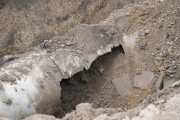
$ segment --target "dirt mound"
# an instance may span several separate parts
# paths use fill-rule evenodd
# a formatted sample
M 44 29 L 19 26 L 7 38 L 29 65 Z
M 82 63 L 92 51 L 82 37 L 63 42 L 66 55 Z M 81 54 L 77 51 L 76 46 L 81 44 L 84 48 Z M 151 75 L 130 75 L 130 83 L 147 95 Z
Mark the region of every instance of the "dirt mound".
M 1 4 L 0 11 L 0 52 L 0 58 L 4 55 L 12 54 L 16 54 L 24 52 L 29 46 L 35 46 L 39 44 L 41 40 L 49 39 L 56 35 L 63 35 L 72 28 L 76 25 L 80 23 L 98 23 L 102 20 L 106 18 L 112 11 L 116 9 L 121 8 L 126 4 L 133 2 L 130 0 L 124 0 L 120 2 L 119 0 L 75 0 L 77 1 L 71 0 L 39 0 L 41 1 L 33 0 L 29 1 L 23 0 L 1 0 L 0 3 Z

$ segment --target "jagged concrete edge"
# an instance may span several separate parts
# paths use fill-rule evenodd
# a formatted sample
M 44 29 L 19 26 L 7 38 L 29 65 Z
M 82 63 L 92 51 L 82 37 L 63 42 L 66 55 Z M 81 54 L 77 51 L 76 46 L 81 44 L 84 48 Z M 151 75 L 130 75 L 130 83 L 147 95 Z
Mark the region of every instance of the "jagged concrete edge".
M 111 36 L 113 29 L 117 30 L 117 34 L 112 36 L 113 41 L 109 42 L 110 39 L 104 42 L 105 38 L 101 39 L 100 46 L 95 44 L 95 48 L 97 47 L 99 48 L 91 53 L 89 57 L 87 57 L 87 53 L 80 54 L 76 53 L 71 54 L 70 58 L 74 57 L 75 59 L 70 61 L 70 64 L 66 64 L 62 66 L 63 64 L 59 61 L 60 56 L 59 54 L 61 50 L 57 50 L 57 51 L 49 54 L 44 50 L 39 50 L 32 52 L 26 54 L 28 55 L 21 55 L 20 59 L 10 62 L 6 65 L 0 71 L 0 79 L 8 75 L 2 75 L 3 71 L 9 70 L 9 72 L 5 74 L 9 74 L 14 71 L 15 74 L 11 74 L 10 80 L 11 79 L 15 80 L 16 85 L 10 82 L 9 84 L 7 81 L 1 81 L 0 86 L 0 94 L 5 97 L 0 97 L 0 103 L 1 107 L 0 111 L 0 116 L 4 116 L 11 119 L 21 119 L 33 114 L 39 113 L 48 114 L 53 114 L 57 110 L 57 106 L 60 106 L 60 92 L 61 90 L 59 82 L 63 79 L 69 78 L 73 75 L 81 71 L 85 68 L 85 69 L 89 69 L 93 61 L 98 57 L 106 53 L 111 52 L 111 49 L 120 45 L 121 44 L 124 48 L 126 55 L 133 50 L 133 45 L 129 42 L 135 41 L 138 35 L 138 31 L 130 35 L 125 35 L 122 31 L 129 25 L 125 24 L 122 24 L 121 28 L 117 28 L 116 25 L 109 24 L 109 22 L 105 23 L 98 25 L 79 25 L 72 29 L 65 37 L 68 38 L 71 31 L 76 30 L 77 27 L 81 28 L 82 27 L 95 27 L 99 28 L 103 31 L 108 31 L 100 35 L 98 36 Z M 4 89 L 8 85 L 16 96 L 22 96 L 27 99 L 28 102 L 25 103 L 21 102 L 20 104 L 21 98 L 19 97 L 18 105 L 16 103 L 16 109 L 14 108 L 9 109 L 14 103 L 13 99 L 11 105 L 3 104 L 8 102 L 9 98 L 14 97 L 9 94 L 10 89 Z M 21 92 L 23 91 L 18 89 L 20 94 L 17 94 L 15 89 L 11 88 L 15 87 L 19 88 L 19 84 L 24 86 L 24 82 L 28 83 L 29 81 L 32 85 L 27 84 L 24 88 L 25 92 Z M 123 14 L 118 14 L 119 18 L 127 15 L 122 11 Z M 23 78 L 18 78 L 19 74 L 23 76 Z M 108 27 L 113 27 L 110 32 Z M 89 31 L 90 33 L 93 32 L 96 34 L 96 31 L 92 30 L 94 31 Z M 22 108 L 21 104 L 23 104 L 23 110 L 18 110 Z M 2 108 L 2 106 L 6 108 L 5 112 Z M 43 67 L 45 63 L 48 67 Z M 82 33 L 87 32 L 82 30 Z M 69 54 L 72 52 L 65 52 Z M 129 16 L 128 19 L 132 19 Z M 68 63 L 66 60 L 64 63 Z M 52 102 L 54 104 L 48 104 Z M 98 44 L 96 40 L 95 43 Z M 59 58 L 56 58 L 58 56 Z M 69 59 L 64 59 L 67 60 Z M 74 66 L 76 67 L 71 67 Z
M 84 68 L 89 69 L 93 61 L 98 57 L 106 53 L 111 52 L 112 47 L 118 46 L 120 43 L 113 42 L 104 46 L 106 47 L 99 47 L 102 49 L 97 49 L 94 54 L 90 56 L 87 63 L 82 61 L 85 59 L 85 56 L 79 57 L 75 55 L 71 56 L 71 58 L 76 57 L 68 65 L 76 68 L 69 68 L 73 72 L 67 74 L 69 76 L 63 75 L 61 71 L 58 71 L 62 68 L 58 66 L 58 62 L 52 59 L 47 52 L 43 50 L 39 50 L 34 52 L 27 53 L 27 55 L 23 55 L 18 59 L 10 62 L 6 64 L 2 67 L 0 71 L 1 85 L 2 86 L 0 92 L 1 95 L 0 100 L 1 109 L 0 110 L 0 116 L 6 117 L 12 119 L 21 119 L 33 114 L 39 113 L 48 114 L 54 114 L 58 106 L 60 106 L 60 93 L 61 89 L 59 83 L 62 79 L 67 78 L 83 70 Z M 60 51 L 56 51 L 54 55 L 58 55 Z M 74 66 L 74 63 L 76 63 L 77 66 Z M 8 78 L 4 80 L 4 78 Z

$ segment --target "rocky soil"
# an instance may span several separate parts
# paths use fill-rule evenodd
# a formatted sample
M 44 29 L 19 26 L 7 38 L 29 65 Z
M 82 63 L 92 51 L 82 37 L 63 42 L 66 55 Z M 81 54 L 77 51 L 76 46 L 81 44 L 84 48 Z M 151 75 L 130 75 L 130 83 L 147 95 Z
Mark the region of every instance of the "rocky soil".
M 97 72 L 94 78 L 90 78 L 93 80 L 92 84 L 85 85 L 81 88 L 79 84 L 77 85 L 66 83 L 65 88 L 62 87 L 62 94 L 64 89 L 72 94 L 67 95 L 67 92 L 65 92 L 66 99 L 63 99 L 68 106 L 68 107 L 64 106 L 65 111 L 70 111 L 66 109 L 72 108 L 74 109 L 77 103 L 76 101 L 87 102 L 92 104 L 94 108 L 119 108 L 123 111 L 134 108 L 140 104 L 147 96 L 160 89 L 160 90 L 167 87 L 176 82 L 179 81 L 179 48 L 178 25 L 179 16 L 178 12 L 179 8 L 179 1 L 162 1 L 148 1 L 137 5 L 131 6 L 127 6 L 123 9 L 117 10 L 111 13 L 111 14 L 103 23 L 114 25 L 119 27 L 116 29 L 121 28 L 120 24 L 127 24 L 128 28 L 124 30 L 126 34 L 130 34 L 135 33 L 138 29 L 138 36 L 133 47 L 133 51 L 128 49 L 129 48 L 124 47 L 125 55 L 116 53 L 115 51 L 105 57 L 105 55 L 92 65 L 96 66 L 90 70 L 90 76 L 94 75 L 92 71 L 100 71 L 99 76 Z M 128 75 L 133 87 L 130 96 L 126 91 L 119 95 L 118 91 L 112 81 L 118 78 L 122 78 Z M 119 17 L 118 15 L 122 14 L 125 11 L 127 15 L 126 17 Z M 151 72 L 154 73 L 152 78 L 145 82 L 145 80 L 150 77 Z M 126 83 L 122 83 L 121 87 L 124 85 L 130 88 L 132 87 Z M 77 96 L 73 96 L 79 93 L 85 97 Z M 82 94 L 87 91 L 88 91 L 88 95 Z M 170 4 L 170 6 L 166 7 L 166 4 Z M 123 23 L 123 21 L 128 21 L 127 23 Z M 103 73 L 101 73 L 101 69 L 103 69 Z M 131 19 L 127 18 L 130 16 Z M 74 89 L 73 86 L 76 88 L 78 89 Z M 74 107 L 69 107 L 71 105 Z M 123 44 L 126 46 L 126 43 Z
M 96 36 L 91 37 L 86 34 L 90 31 L 86 29 L 82 29 L 81 25 L 70 31 L 70 33 L 59 37 L 53 37 L 52 39 L 40 41 L 39 46 L 29 48 L 26 52 L 33 51 L 41 49 L 45 50 L 50 54 L 54 52 L 59 52 L 55 49 L 64 48 L 79 48 L 74 50 L 79 54 L 86 54 L 80 43 L 73 41 L 83 41 L 86 37 L 89 42 L 93 38 L 101 41 L 103 37 L 105 42 L 111 41 L 114 38 L 121 43 L 121 47 L 114 48 L 111 53 L 106 54 L 98 58 L 92 64 L 90 69 L 76 74 L 70 78 L 67 75 L 61 82 L 61 110 L 55 116 L 60 118 L 55 118 L 54 116 L 42 115 L 35 115 L 27 118 L 24 120 L 30 120 L 34 119 L 39 120 L 45 119 L 50 120 L 74 120 L 79 119 L 88 120 L 113 120 L 117 119 L 130 120 L 152 119 L 153 120 L 163 119 L 167 120 L 171 119 L 175 120 L 180 118 L 179 112 L 180 108 L 179 104 L 180 86 L 179 80 L 180 78 L 179 71 L 180 73 L 180 50 L 179 46 L 180 42 L 179 30 L 180 26 L 179 22 L 180 12 L 180 1 L 174 0 L 149 0 L 140 3 L 128 5 L 121 9 L 118 9 L 112 12 L 105 20 L 99 21 L 92 18 L 90 21 L 103 25 L 112 26 L 104 33 L 104 27 L 101 28 L 100 32 L 96 32 L 92 27 L 91 33 Z M 62 65 L 58 64 L 60 69 L 61 69 Z M 84 34 L 82 30 L 87 30 Z M 68 70 L 66 74 L 70 74 Z
M 79 119 L 86 120 L 112 120 L 120 120 L 118 119 L 127 120 L 157 120 L 161 119 L 168 120 L 175 120 L 179 119 L 180 114 L 179 113 L 179 102 L 180 91 L 179 87 L 180 83 L 179 82 L 169 87 L 157 92 L 150 96 L 145 100 L 137 107 L 126 112 L 122 112 L 121 108 L 117 109 L 112 109 L 108 108 L 104 109 L 101 108 L 97 109 L 93 109 L 91 104 L 83 103 L 85 104 L 79 104 L 76 108 L 76 110 L 71 113 L 68 114 L 62 119 L 55 118 L 54 116 L 42 115 L 34 115 L 27 118 L 24 120 L 68 120 L 66 119 L 73 120 Z M 6 119 L 1 119 L 4 120 Z
M 63 35 L 66 33 L 76 25 L 82 23 L 92 24 L 93 23 L 98 23 L 106 18 L 112 11 L 116 9 L 121 8 L 126 5 L 135 1 L 133 0 L 111 0 L 113 1 L 105 0 L 48 0 L 32 0 L 28 1 L 24 0 L 0 0 L 0 40 L 0 57 L 4 56 L 2 55 L 23 53 L 27 48 L 31 46 L 35 46 L 39 44 L 40 40 L 49 39 L 56 35 Z M 139 1 L 141 0 L 134 0 Z

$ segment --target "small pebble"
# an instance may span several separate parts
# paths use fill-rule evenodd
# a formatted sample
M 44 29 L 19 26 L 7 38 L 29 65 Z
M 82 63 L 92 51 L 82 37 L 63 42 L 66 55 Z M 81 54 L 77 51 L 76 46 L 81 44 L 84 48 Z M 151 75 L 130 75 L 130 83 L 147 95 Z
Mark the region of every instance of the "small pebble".
M 144 39 L 140 44 L 140 48 L 143 49 L 145 49 L 146 45 L 146 43 Z
M 61 44 L 61 47 L 65 47 L 65 44 Z
M 175 76 L 173 74 L 169 76 L 172 78 Z
M 172 61 L 172 65 L 173 67 L 176 63 L 176 61 Z
M 173 50 L 170 48 L 168 48 L 168 52 L 171 52 Z
M 145 30 L 145 34 L 148 34 L 150 31 L 151 30 Z
M 164 51 L 162 54 L 163 57 L 166 57 L 170 54 L 168 52 Z
M 155 46 L 156 51 L 157 50 L 160 50 L 161 48 L 157 46 Z
M 164 35 L 164 38 L 162 39 L 166 40 L 169 36 L 169 34 Z

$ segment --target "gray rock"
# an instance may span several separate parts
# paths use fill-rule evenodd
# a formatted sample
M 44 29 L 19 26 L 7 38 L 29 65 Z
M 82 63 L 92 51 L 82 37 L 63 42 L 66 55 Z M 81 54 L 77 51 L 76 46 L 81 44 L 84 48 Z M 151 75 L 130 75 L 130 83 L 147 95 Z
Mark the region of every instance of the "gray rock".
M 143 2 L 142 3 L 142 4 L 147 5 L 149 5 L 149 2 L 145 1 Z
M 169 43 L 172 45 L 175 43 L 172 41 Z
M 155 46 L 156 51 L 157 50 L 161 50 L 161 48 L 157 46 Z
M 171 66 L 167 63 L 164 63 L 164 67 L 167 69 Z
M 102 65 L 99 70 L 102 74 L 104 70 L 104 67 Z
M 172 66 L 175 66 L 176 62 L 177 61 L 172 61 Z
M 174 25 L 176 23 L 175 20 L 171 20 L 170 23 L 170 25 Z
M 175 76 L 173 74 L 169 76 L 172 78 Z
M 50 40 L 44 40 L 44 46 L 46 47 L 50 46 Z
M 65 47 L 66 45 L 65 44 L 61 44 L 61 47 Z
M 145 34 L 148 34 L 150 31 L 151 30 L 145 30 Z
M 149 83 L 153 80 L 154 76 L 154 73 L 153 72 L 145 71 L 141 71 L 143 72 L 139 75 L 136 75 L 134 81 L 134 86 L 139 88 L 146 89 L 148 88 Z
M 142 31 L 140 32 L 143 37 L 145 34 L 145 33 L 146 32 Z
M 113 85 L 114 83 L 119 94 L 127 93 L 131 93 L 131 92 L 133 89 L 129 76 L 125 76 L 123 77 L 122 77 L 112 81 L 113 83 Z
M 170 54 L 166 51 L 163 51 L 162 56 L 162 57 L 166 57 Z
M 167 70 L 165 73 L 166 76 L 169 76 L 174 73 L 172 70 Z
M 175 79 L 167 80 L 169 79 L 164 79 L 163 82 L 163 88 L 167 88 L 168 87 L 174 83 L 180 80 Z
M 172 50 L 170 46 L 168 49 L 168 52 L 172 52 Z
M 47 48 L 46 50 L 49 54 L 51 52 L 51 48 Z
M 140 48 L 143 49 L 145 49 L 146 45 L 146 43 L 144 39 L 140 44 Z
M 156 82 L 155 87 L 156 90 L 159 90 L 163 88 L 163 84 L 164 72 L 162 72 L 160 76 Z
M 142 36 L 144 36 L 150 32 L 150 30 L 146 30 L 142 29 L 141 30 L 140 32 Z
M 141 29 L 140 32 L 143 37 L 145 34 L 144 29 Z
M 3 59 L 6 61 L 7 60 L 11 60 L 15 59 L 15 56 L 13 55 L 5 55 Z
M 179 53 L 176 57 L 176 60 L 180 55 Z
M 164 35 L 164 38 L 162 39 L 166 40 L 169 36 L 169 34 Z
M 163 57 L 163 53 L 159 53 L 158 56 Z

